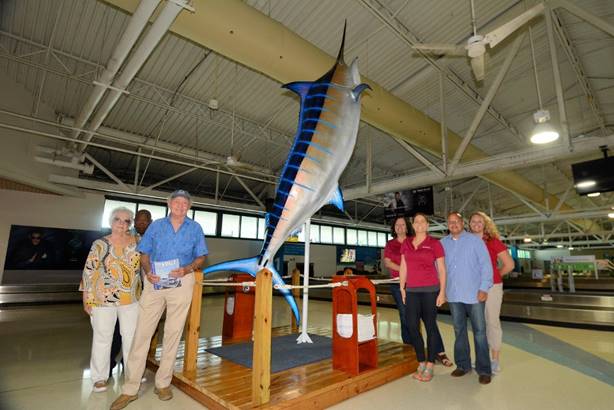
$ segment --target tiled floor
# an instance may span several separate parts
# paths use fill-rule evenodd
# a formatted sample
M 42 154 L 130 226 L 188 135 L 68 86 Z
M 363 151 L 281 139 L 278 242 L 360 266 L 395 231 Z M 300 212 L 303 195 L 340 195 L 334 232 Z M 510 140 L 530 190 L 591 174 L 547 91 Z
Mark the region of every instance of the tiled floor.
M 436 365 L 435 377 L 431 383 L 422 383 L 406 377 L 336 405 L 335 409 L 405 409 L 409 408 L 468 409 L 611 409 L 614 401 L 614 333 L 504 322 L 503 370 L 488 387 L 479 385 L 475 373 L 456 379 L 449 376 L 451 370 Z M 88 372 L 91 331 L 89 321 L 78 305 L 52 305 L 46 306 L 0 309 L 0 409 L 46 409 L 107 409 L 120 390 L 121 376 L 116 374 L 107 393 L 92 393 Z M 176 388 L 174 400 L 161 403 L 153 393 L 152 374 L 147 372 L 147 382 L 143 385 L 140 398 L 129 406 L 128 410 L 171 409 L 176 410 L 203 408 Z M 221 335 L 223 298 L 211 297 L 204 300 L 201 334 L 206 336 Z M 379 334 L 381 338 L 400 340 L 396 310 L 379 308 Z M 309 323 L 314 326 L 331 326 L 331 306 L 329 302 L 312 301 L 309 310 Z M 274 298 L 274 327 L 289 323 L 288 307 L 282 299 Z M 450 358 L 453 350 L 453 332 L 448 315 L 440 318 L 440 328 Z

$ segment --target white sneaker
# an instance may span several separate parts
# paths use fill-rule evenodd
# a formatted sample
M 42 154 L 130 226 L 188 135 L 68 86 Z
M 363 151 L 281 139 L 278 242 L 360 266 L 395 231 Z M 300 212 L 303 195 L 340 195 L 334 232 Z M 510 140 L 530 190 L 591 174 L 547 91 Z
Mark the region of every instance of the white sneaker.
M 491 369 L 493 373 L 499 373 L 501 372 L 501 368 L 498 360 L 491 360 Z
M 107 389 L 107 385 L 108 387 L 107 381 L 96 381 L 98 382 L 94 383 L 93 390 L 93 392 L 97 393 L 101 392 L 105 392 Z

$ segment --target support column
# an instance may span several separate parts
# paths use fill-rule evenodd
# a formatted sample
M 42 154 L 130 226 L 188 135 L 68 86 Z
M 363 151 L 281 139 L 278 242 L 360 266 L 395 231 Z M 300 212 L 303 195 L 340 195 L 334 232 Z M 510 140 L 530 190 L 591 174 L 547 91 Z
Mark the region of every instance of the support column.
M 257 273 L 256 280 L 256 301 L 254 323 L 254 343 L 252 365 L 252 406 L 259 406 L 269 402 L 270 398 L 271 351 L 272 294 L 272 275 L 269 270 L 263 269 Z
M 190 309 L 188 315 L 185 331 L 185 345 L 183 371 L 184 375 L 189 376 L 194 374 L 196 370 L 197 357 L 200 329 L 202 298 L 202 288 L 203 272 L 199 270 L 193 273 L 195 281 Z

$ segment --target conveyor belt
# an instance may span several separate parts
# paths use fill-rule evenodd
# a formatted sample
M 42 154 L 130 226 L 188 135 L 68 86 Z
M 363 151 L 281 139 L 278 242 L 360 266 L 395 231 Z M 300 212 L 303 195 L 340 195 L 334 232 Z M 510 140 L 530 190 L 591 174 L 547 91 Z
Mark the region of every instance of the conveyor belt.
M 46 284 L 44 285 L 6 285 L 0 286 L 0 306 L 17 305 L 41 304 L 80 302 L 82 299 L 82 295 L 78 288 L 78 284 Z M 224 288 L 216 287 L 203 287 L 203 294 L 216 294 L 224 292 Z
M 614 329 L 614 293 L 608 292 L 579 292 L 574 294 L 553 292 L 546 290 L 529 290 L 505 289 L 501 317 L 507 319 L 530 322 L 545 323 L 565 326 Z M 394 299 L 390 293 L 388 285 L 377 286 L 377 296 L 378 304 L 382 306 L 395 306 Z M 327 289 L 311 289 L 309 297 L 325 300 L 331 300 L 331 291 Z M 359 294 L 359 302 L 368 303 L 367 295 Z M 542 300 L 542 295 L 551 295 L 552 301 Z M 449 311 L 446 303 L 441 310 L 445 312 Z
M 576 277 L 574 279 L 576 291 L 601 292 L 605 292 L 614 293 L 614 279 L 610 278 L 591 279 Z M 550 279 L 534 280 L 522 278 L 518 278 L 514 279 L 504 279 L 504 289 L 543 289 L 547 291 L 551 289 Z M 566 275 L 563 276 L 562 284 L 564 289 L 568 291 L 568 279 Z

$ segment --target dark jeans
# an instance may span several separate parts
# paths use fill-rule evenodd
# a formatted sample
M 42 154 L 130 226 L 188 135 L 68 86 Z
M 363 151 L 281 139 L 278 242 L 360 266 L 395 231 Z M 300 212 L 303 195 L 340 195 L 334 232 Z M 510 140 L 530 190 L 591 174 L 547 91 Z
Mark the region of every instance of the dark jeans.
M 400 287 L 393 283 L 390 287 L 390 291 L 394 298 L 399 312 L 401 331 L 403 343 L 407 344 L 411 344 L 411 340 L 409 332 L 409 327 L 406 318 L 406 306 L 403 304 L 400 292 Z M 437 326 L 436 342 L 435 349 L 436 347 L 435 353 L 444 353 L 445 350 L 442 338 L 439 331 Z
M 410 336 L 419 362 L 424 362 L 427 358 L 425 351 L 424 341 L 420 331 L 420 319 L 424 322 L 427 336 L 428 354 L 428 362 L 435 362 L 436 353 L 439 353 L 438 346 L 438 341 L 441 337 L 439 334 L 436 321 L 437 313 L 436 301 L 438 292 L 419 292 L 413 293 L 407 292 L 406 305 L 406 315 L 408 323 Z
M 467 328 L 467 316 L 470 320 L 474 336 L 474 341 L 476 353 L 476 370 L 479 375 L 491 375 L 491 366 L 489 354 L 489 350 L 486 333 L 486 324 L 484 311 L 485 307 L 485 303 L 468 304 L 456 302 L 450 302 L 448 303 L 452 318 L 455 335 L 454 357 L 457 367 L 465 371 L 471 370 L 471 356 Z
M 112 372 L 117 363 L 116 359 L 118 355 L 122 349 L 122 341 L 120 332 L 119 321 L 116 321 L 111 349 L 110 357 L 109 378 L 113 377 L 112 376 Z M 122 364 L 123 364 L 123 359 L 121 360 Z
M 411 344 L 411 341 L 409 333 L 409 329 L 408 324 L 406 318 L 406 308 L 403 303 L 400 291 L 400 288 L 398 284 L 391 284 L 390 289 L 392 295 L 393 295 L 399 314 L 402 340 L 404 344 Z

